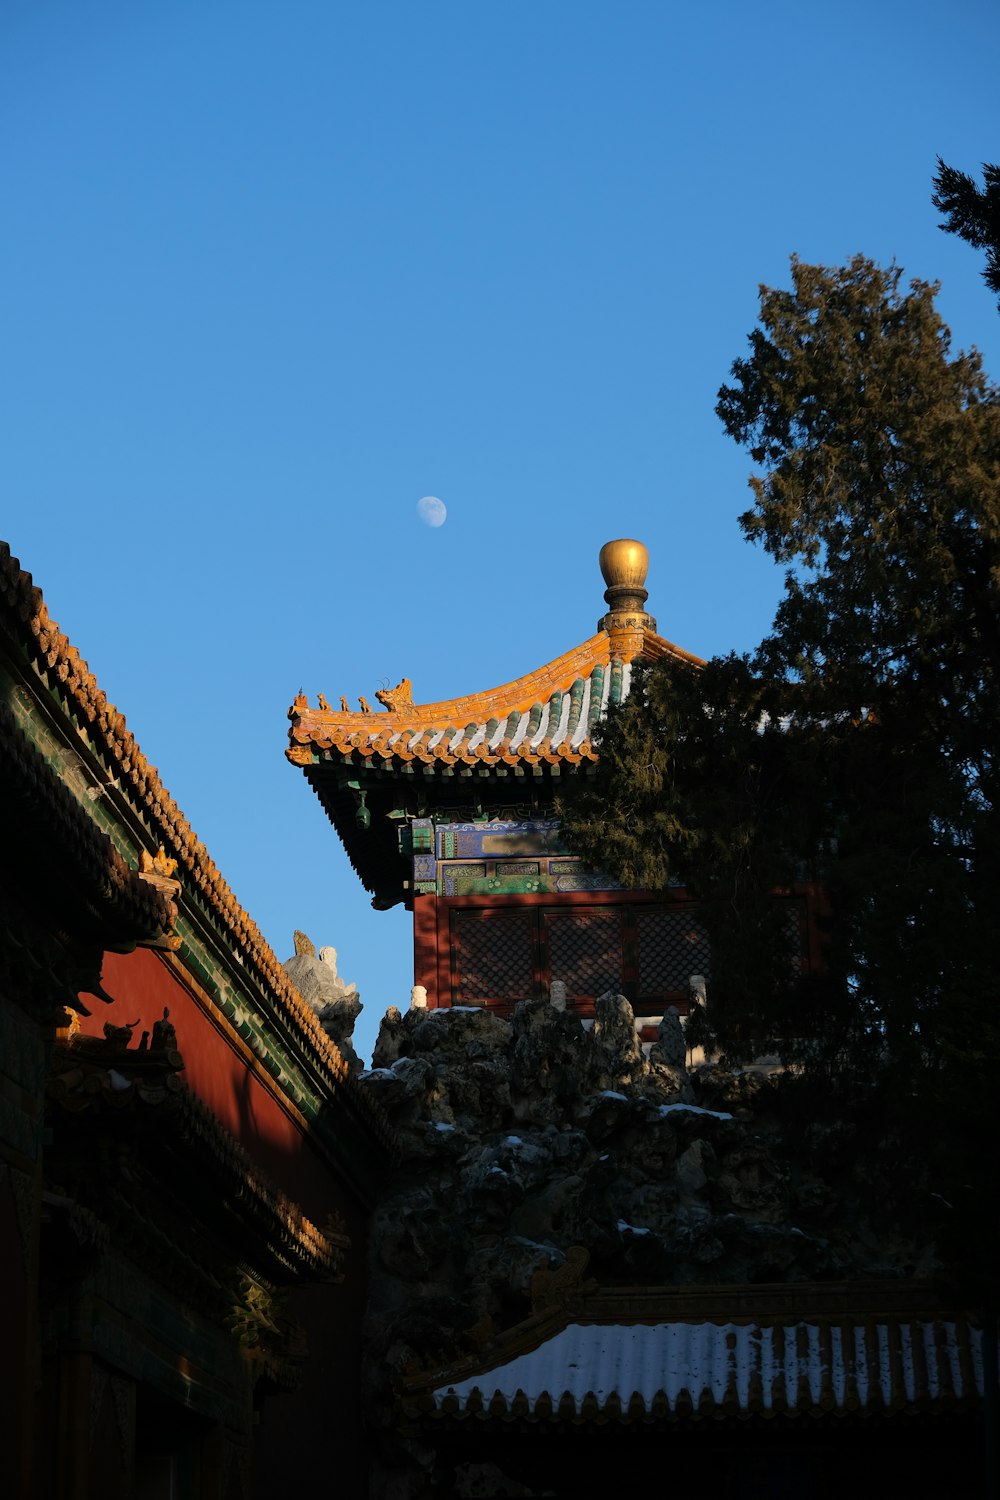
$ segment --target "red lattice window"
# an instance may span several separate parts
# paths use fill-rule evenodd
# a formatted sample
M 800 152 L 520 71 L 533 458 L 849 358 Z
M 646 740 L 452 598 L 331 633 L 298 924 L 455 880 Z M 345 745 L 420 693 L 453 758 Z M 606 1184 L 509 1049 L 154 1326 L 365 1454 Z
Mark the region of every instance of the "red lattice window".
M 592 1000 L 606 992 L 620 993 L 624 986 L 622 914 L 616 910 L 609 911 L 563 912 L 546 911 L 543 918 L 548 953 L 547 974 L 549 980 L 564 981 L 570 1000 Z
M 582 1005 L 588 1013 L 597 997 L 610 990 L 646 1008 L 688 1001 L 691 975 L 703 975 L 711 985 L 711 958 L 707 931 L 696 904 L 682 900 L 662 904 L 640 901 L 552 904 L 531 900 L 516 906 L 487 906 L 473 898 L 460 898 L 449 910 L 446 930 L 448 978 L 442 977 L 443 1003 L 493 1006 L 507 1014 L 517 1002 L 548 992 L 553 980 L 564 982 L 570 1004 Z M 779 898 L 788 902 L 786 922 L 794 944 L 796 969 L 805 969 L 810 962 L 808 913 L 805 903 L 797 898 Z
M 651 907 L 638 909 L 635 914 L 638 955 L 638 990 L 641 995 L 655 995 L 675 993 L 687 994 L 690 976 L 696 973 L 707 977 L 710 967 L 710 953 L 707 933 L 693 906 L 671 908 Z
M 528 908 L 514 911 L 478 910 L 454 911 L 452 915 L 453 1004 L 515 1003 L 532 996 L 534 983 L 534 915 Z
M 793 975 L 802 972 L 808 967 L 808 945 L 805 902 L 789 899 L 783 925 L 791 956 L 791 964 Z

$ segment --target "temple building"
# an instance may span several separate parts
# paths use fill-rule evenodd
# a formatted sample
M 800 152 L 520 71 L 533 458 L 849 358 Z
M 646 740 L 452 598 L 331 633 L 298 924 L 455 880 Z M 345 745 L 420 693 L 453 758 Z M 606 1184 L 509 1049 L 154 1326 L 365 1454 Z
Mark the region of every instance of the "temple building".
M 289 759 L 304 770 L 377 908 L 404 902 L 414 915 L 414 991 L 410 1010 L 387 1012 L 364 1084 L 398 1131 L 398 1160 L 373 1219 L 366 1375 L 373 1411 L 373 1493 L 415 1500 L 428 1495 L 565 1497 L 616 1492 L 834 1497 L 903 1489 L 973 1493 L 990 1352 L 981 1318 L 937 1272 L 931 1233 L 909 1213 L 913 1187 L 867 1088 L 851 1088 L 814 1116 L 810 1082 L 796 1070 L 696 1063 L 677 1016 L 712 971 L 706 928 L 686 890 L 630 891 L 577 860 L 561 839 L 555 803 L 596 774 L 595 730 L 604 714 L 628 697 L 636 664 L 668 656 L 698 671 L 700 659 L 661 636 L 646 609 L 646 548 L 620 539 L 601 551 L 607 607 L 593 635 L 549 664 L 494 690 L 417 706 L 408 679 L 355 712 L 299 696 L 292 706 Z M 803 970 L 820 963 L 821 892 L 805 886 L 775 892 L 796 932 Z
M 16 1500 L 246 1500 L 338 1477 L 346 1494 L 364 1492 L 366 1466 L 358 1392 L 370 1208 L 393 1146 L 385 1120 L 226 882 L 81 656 L 52 619 L 40 592 L 6 546 L 0 546 L 0 1245 L 4 1270 L 0 1348 L 0 1430 L 5 1494 Z
M 381 713 L 362 699 L 360 711 L 333 710 L 321 693 L 316 708 L 301 694 L 292 705 L 289 760 L 304 770 L 377 908 L 404 902 L 414 915 L 414 983 L 425 991 L 427 1006 L 483 1005 L 507 1015 L 520 1000 L 563 984 L 569 1007 L 591 1017 L 596 997 L 610 990 L 626 996 L 649 1034 L 669 1004 L 685 1010 L 693 979 L 711 968 L 707 939 L 696 906 L 679 887 L 664 895 L 624 889 L 607 875 L 584 868 L 562 843 L 553 802 L 593 776 L 598 759 L 592 734 L 604 714 L 628 695 L 634 663 L 669 656 L 697 667 L 702 659 L 662 637 L 646 607 L 647 549 L 637 540 L 607 542 L 600 554 L 607 608 L 592 636 L 549 663 L 501 687 L 442 702 L 416 705 L 409 680 L 375 694 Z M 814 959 L 817 946 L 812 891 L 806 886 L 782 895 L 798 934 L 803 964 Z

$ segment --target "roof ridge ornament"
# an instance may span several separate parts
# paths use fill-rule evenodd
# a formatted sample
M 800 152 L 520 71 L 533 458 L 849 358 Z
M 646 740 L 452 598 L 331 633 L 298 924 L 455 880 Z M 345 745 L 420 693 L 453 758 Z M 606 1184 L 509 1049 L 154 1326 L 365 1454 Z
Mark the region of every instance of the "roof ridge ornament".
M 378 702 L 390 713 L 400 712 L 413 706 L 412 681 L 405 676 L 395 688 L 384 687 L 376 690 L 375 695 Z
M 597 628 L 606 632 L 611 640 L 611 654 L 627 662 L 642 653 L 646 632 L 656 633 L 656 621 L 644 609 L 649 594 L 644 586 L 649 564 L 649 554 L 645 545 L 634 539 L 621 538 L 607 542 L 601 549 L 599 560 L 602 574 L 607 585 L 604 596 L 610 610 L 598 622 Z

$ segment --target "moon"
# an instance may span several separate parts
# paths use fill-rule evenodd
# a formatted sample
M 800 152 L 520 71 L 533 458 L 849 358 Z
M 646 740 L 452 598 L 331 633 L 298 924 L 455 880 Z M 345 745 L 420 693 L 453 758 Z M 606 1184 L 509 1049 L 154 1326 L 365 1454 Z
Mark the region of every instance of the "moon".
M 444 524 L 447 517 L 447 509 L 442 500 L 435 496 L 427 495 L 418 500 L 416 508 L 419 518 L 427 526 L 437 528 Z

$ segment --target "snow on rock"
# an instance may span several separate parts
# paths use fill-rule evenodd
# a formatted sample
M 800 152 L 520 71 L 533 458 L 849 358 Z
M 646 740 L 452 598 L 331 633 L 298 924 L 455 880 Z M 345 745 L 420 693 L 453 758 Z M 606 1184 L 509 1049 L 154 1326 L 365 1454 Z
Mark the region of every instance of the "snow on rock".
M 387 1012 L 369 1071 L 359 1084 L 384 1106 L 398 1139 L 395 1174 L 380 1198 L 372 1220 L 366 1378 L 369 1400 L 383 1410 L 391 1384 L 411 1362 L 452 1362 L 476 1328 L 510 1329 L 532 1314 L 532 1283 L 584 1258 L 587 1275 L 606 1285 L 715 1284 L 862 1278 L 926 1260 L 926 1244 L 906 1230 L 902 1195 L 914 1189 L 891 1172 L 892 1142 L 869 1127 L 867 1095 L 842 1100 L 821 1119 L 815 1116 L 815 1087 L 797 1074 L 739 1075 L 717 1064 L 681 1069 L 655 1050 L 643 1057 L 627 1000 L 602 996 L 592 1028 L 540 998 L 518 1004 L 509 1020 L 480 1007 Z M 726 1378 L 742 1390 L 762 1353 L 740 1355 L 746 1335 L 739 1333 Z M 808 1360 L 793 1375 L 813 1379 Z M 705 1352 L 707 1379 L 717 1355 Z
M 700 1115 L 727 1121 L 732 1119 L 733 1115 L 728 1112 L 723 1112 L 707 1109 L 697 1105 L 685 1103 L 672 1103 L 659 1106 L 658 1112 L 661 1117 L 674 1113 L 687 1113 Z

